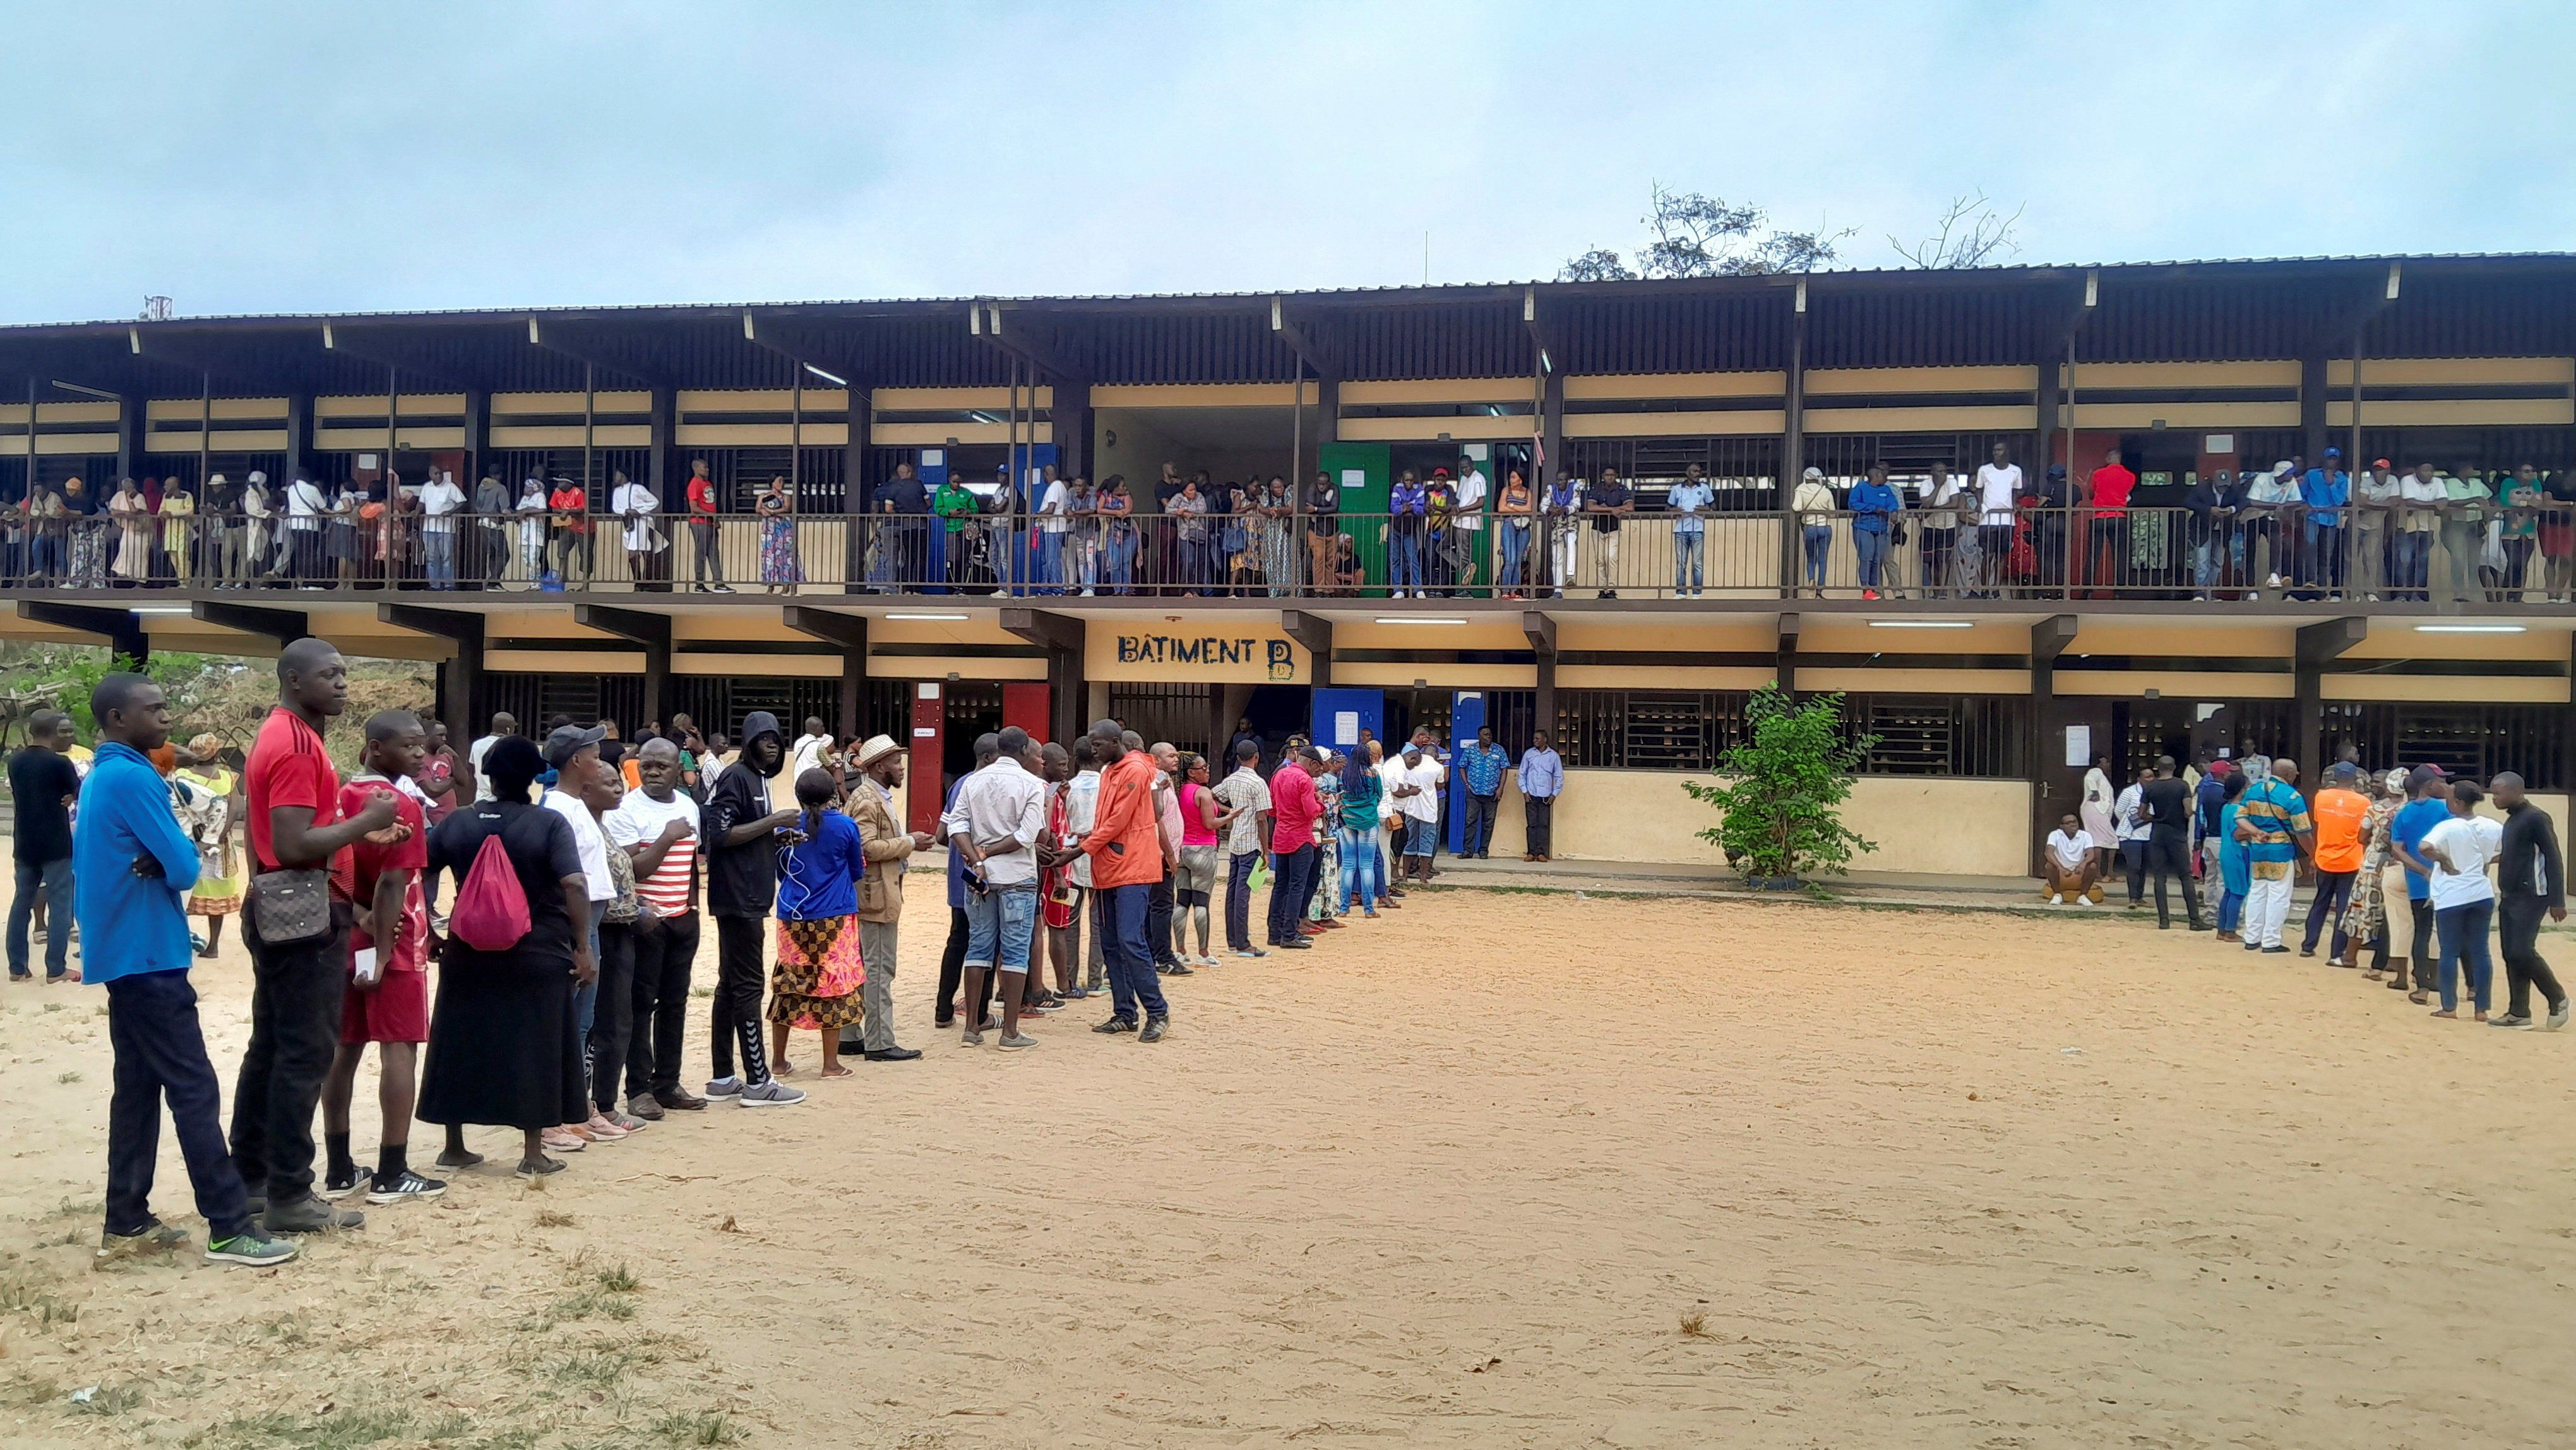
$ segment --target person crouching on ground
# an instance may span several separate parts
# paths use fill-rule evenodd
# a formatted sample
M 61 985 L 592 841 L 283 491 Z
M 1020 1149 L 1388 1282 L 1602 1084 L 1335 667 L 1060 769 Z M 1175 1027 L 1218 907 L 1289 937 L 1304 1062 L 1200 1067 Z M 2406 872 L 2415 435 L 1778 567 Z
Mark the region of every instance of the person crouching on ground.
M 2081 905 L 2095 905 L 2101 901 L 2097 859 L 2098 844 L 2073 812 L 2062 816 L 2057 829 L 2048 836 L 2043 860 L 2049 904 L 2061 905 L 2071 896 Z
M 322 1197 L 335 1200 L 359 1189 L 362 1180 L 350 1152 L 351 1114 L 356 1077 L 370 1042 L 378 1046 L 381 1125 L 378 1164 L 365 1183 L 368 1203 L 382 1205 L 439 1196 L 447 1185 L 408 1169 L 406 1151 L 415 1098 L 419 1048 L 428 1039 L 428 920 L 420 879 L 427 862 L 427 824 L 418 802 L 397 793 L 395 825 L 360 840 L 335 858 L 331 874 L 333 895 L 349 903 L 355 916 L 350 943 L 351 978 L 343 999 L 339 1046 L 326 1081 L 322 1102 L 327 1164 Z M 427 746 L 421 724 L 409 711 L 384 711 L 367 720 L 360 770 L 341 790 L 340 812 L 353 817 L 363 808 L 368 792 L 385 788 L 417 768 Z
M 205 1049 L 189 968 L 193 960 L 183 901 L 198 877 L 198 853 L 172 817 L 167 789 L 146 756 L 168 738 L 168 709 L 161 688 L 140 675 L 120 672 L 104 676 L 90 699 L 101 742 L 93 768 L 81 786 L 71 845 L 77 878 L 68 904 L 87 944 L 90 982 L 106 988 L 109 1041 L 114 1061 L 101 1258 L 136 1249 L 170 1251 L 185 1242 L 185 1235 L 159 1221 L 148 1208 L 158 1148 L 161 1099 L 167 1098 L 200 1213 L 208 1222 L 207 1260 L 267 1267 L 296 1257 L 296 1246 L 260 1232 L 222 1132 L 219 1084 Z
M 856 885 L 867 874 L 858 825 L 847 815 L 829 808 L 838 789 L 830 772 L 816 766 L 801 773 L 793 783 L 800 809 L 797 826 L 779 853 L 775 954 L 768 1011 L 774 1069 L 783 1076 L 795 1071 L 786 1053 L 790 1028 L 819 1032 L 823 1079 L 846 1077 L 851 1071 L 839 1062 L 841 1029 L 862 1024 L 865 976 Z

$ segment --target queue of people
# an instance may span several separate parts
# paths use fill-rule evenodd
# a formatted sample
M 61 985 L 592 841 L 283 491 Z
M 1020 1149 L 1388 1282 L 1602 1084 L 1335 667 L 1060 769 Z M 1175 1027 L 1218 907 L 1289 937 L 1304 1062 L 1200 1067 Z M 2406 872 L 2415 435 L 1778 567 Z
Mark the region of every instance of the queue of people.
M 2113 843 L 2127 864 L 2131 908 L 2142 908 L 2145 883 L 2152 877 L 2159 928 L 2171 928 L 2168 888 L 2178 884 L 2188 927 L 2258 954 L 2292 953 L 2289 919 L 2302 873 L 2314 884 L 2295 952 L 2353 969 L 2380 983 L 2446 1019 L 2459 1017 L 2463 996 L 2474 1019 L 2497 1027 L 2562 1029 L 2569 1020 L 2569 998 L 2537 946 L 2542 924 L 2566 919 L 2564 863 L 2553 818 L 2532 801 L 2519 774 L 2499 771 L 2483 786 L 2428 765 L 2371 773 L 2348 746 L 2312 792 L 2302 792 L 2299 764 L 2248 748 L 2241 754 L 2204 760 L 2195 772 L 2162 755 L 2108 807 L 2112 842 L 2100 837 L 2091 775 L 2082 812 L 2065 814 L 2042 848 L 2045 895 L 2051 904 L 2100 905 Z M 2492 1016 L 2494 962 L 2500 955 L 2506 979 L 2505 1011 Z M 2215 887 L 2215 909 L 2204 918 L 2200 894 Z M 2543 1010 L 2535 1019 L 2530 995 L 2536 987 Z

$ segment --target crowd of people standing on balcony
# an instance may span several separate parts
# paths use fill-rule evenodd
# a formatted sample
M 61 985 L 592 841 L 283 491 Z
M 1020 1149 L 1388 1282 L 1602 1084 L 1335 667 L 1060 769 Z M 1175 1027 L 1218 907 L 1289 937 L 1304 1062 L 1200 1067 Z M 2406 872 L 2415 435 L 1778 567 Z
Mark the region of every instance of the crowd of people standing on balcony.
M 2194 477 L 2174 508 L 2138 505 L 2139 478 L 2116 449 L 2077 477 L 2053 464 L 2033 481 L 2000 444 L 1972 474 L 1942 462 L 1901 475 L 1878 463 L 1842 488 L 1819 467 L 1805 467 L 1786 500 L 1795 595 L 1854 589 L 1861 597 L 2091 596 L 2564 602 L 2576 597 L 2576 470 L 2395 467 L 2386 457 L 2350 474 L 2339 451 Z M 1041 470 L 1016 494 L 1005 471 L 979 486 L 953 473 L 933 489 L 908 462 L 874 491 L 857 559 L 868 587 L 1038 594 L 1286 597 L 1385 588 L 1396 598 L 1541 598 L 1573 592 L 1704 597 L 1707 588 L 1769 587 L 1768 549 L 1711 548 L 1721 489 L 1697 463 L 1651 498 L 1610 467 L 1540 483 L 1509 466 L 1498 483 L 1463 456 L 1457 468 L 1398 471 L 1381 514 L 1350 510 L 1330 473 L 1318 473 L 1301 494 L 1281 475 L 1224 483 L 1165 464 L 1150 487 Z M 41 587 L 568 588 L 601 579 L 603 537 L 633 588 L 670 590 L 681 540 L 653 487 L 612 469 L 599 495 L 574 477 L 529 475 L 514 490 L 489 471 L 470 489 L 435 467 L 416 480 L 389 473 L 367 480 L 210 476 L 202 490 L 173 479 L 122 479 L 103 495 L 76 476 L 0 504 L 0 582 Z M 727 512 L 707 462 L 698 460 L 680 502 L 698 590 L 729 593 L 723 526 L 741 515 L 756 543 L 737 563 L 770 594 L 794 593 L 811 578 L 801 552 L 796 490 L 781 476 L 748 490 L 748 508 Z M 1670 554 L 1669 587 L 1631 536 L 1642 525 Z

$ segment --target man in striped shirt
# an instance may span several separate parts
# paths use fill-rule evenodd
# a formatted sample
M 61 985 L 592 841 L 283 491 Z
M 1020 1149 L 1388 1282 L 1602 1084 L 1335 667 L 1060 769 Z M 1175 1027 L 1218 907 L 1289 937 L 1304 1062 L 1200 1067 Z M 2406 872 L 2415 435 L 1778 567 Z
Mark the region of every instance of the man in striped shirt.
M 2235 829 L 2237 839 L 2246 844 L 2251 880 L 2240 929 L 2245 950 L 2287 953 L 2281 937 L 2291 903 L 2298 859 L 2313 855 L 2315 844 L 2313 825 L 2305 803 L 2294 787 L 2299 774 L 2296 762 L 2282 756 L 2271 761 L 2269 776 L 2251 781 L 2239 803 Z
M 691 973 L 702 927 L 696 897 L 700 815 L 695 800 L 678 788 L 682 771 L 679 748 L 666 737 L 647 741 L 636 754 L 640 787 L 602 819 L 610 847 L 627 851 L 632 864 L 637 896 L 651 918 L 636 929 L 631 995 L 632 1024 L 625 1059 L 627 1114 L 650 1121 L 661 1119 L 667 1110 L 703 1110 L 706 1101 L 682 1088 L 679 1078 Z

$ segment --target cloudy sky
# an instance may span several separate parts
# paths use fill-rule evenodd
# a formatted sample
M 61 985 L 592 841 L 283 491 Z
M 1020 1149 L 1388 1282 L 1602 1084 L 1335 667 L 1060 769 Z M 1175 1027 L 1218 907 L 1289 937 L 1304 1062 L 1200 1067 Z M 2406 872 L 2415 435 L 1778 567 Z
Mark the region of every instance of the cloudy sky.
M 2021 261 L 2576 247 L 2576 101 L 2562 62 L 2576 51 L 2576 7 L 2560 4 L 1923 3 L 1906 5 L 1213 3 L 911 6 L 518 2 L 481 5 L 28 4 L 12 7 L 0 163 L 0 321 L 131 316 L 151 292 L 191 313 L 1381 285 L 1423 280 L 1451 282 L 1543 277 L 1588 245 L 1633 247 L 1651 182 L 1762 205 L 1788 224 L 1858 227 L 1845 262 L 1882 265 L 1955 194 L 1976 190 L 2021 207 Z

